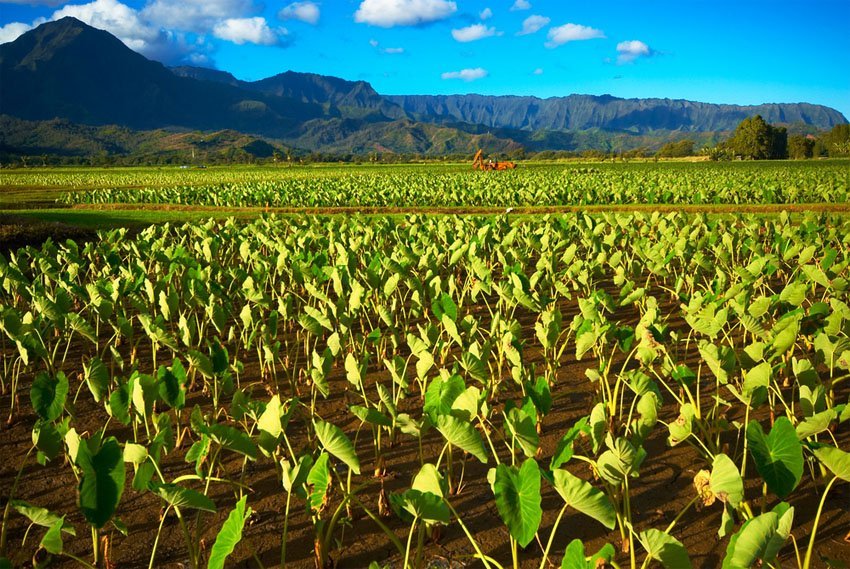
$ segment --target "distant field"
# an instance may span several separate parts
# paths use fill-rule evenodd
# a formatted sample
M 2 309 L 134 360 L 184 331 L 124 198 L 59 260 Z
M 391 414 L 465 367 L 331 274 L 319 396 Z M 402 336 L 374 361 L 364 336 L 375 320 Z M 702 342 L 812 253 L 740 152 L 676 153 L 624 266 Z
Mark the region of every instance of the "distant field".
M 477 173 L 466 163 L 386 165 L 360 164 L 333 164 L 191 168 L 169 167 L 104 168 L 37 168 L 0 171 L 0 248 L 6 250 L 47 240 L 91 236 L 95 230 L 122 227 L 138 230 L 152 224 L 168 222 L 180 223 L 209 218 L 255 218 L 267 213 L 344 215 L 469 214 L 491 215 L 507 212 L 523 216 L 581 211 L 589 213 L 671 211 L 714 214 L 746 213 L 768 215 L 783 212 L 846 213 L 850 183 L 850 160 L 820 161 L 740 162 L 652 162 L 606 163 L 554 162 L 522 163 L 515 172 Z
M 844 160 L 798 162 L 694 163 L 591 163 L 523 164 L 515 172 L 477 173 L 465 164 L 429 165 L 336 165 L 281 167 L 245 167 L 197 169 L 161 168 L 93 169 L 42 169 L 3 172 L 0 188 L 0 204 L 13 208 L 18 204 L 46 202 L 59 199 L 64 205 L 91 204 L 170 204 L 227 207 L 320 208 L 355 207 L 389 208 L 422 207 L 521 207 L 587 205 L 672 204 L 712 205 L 717 204 L 764 204 L 847 203 L 850 190 L 850 161 Z

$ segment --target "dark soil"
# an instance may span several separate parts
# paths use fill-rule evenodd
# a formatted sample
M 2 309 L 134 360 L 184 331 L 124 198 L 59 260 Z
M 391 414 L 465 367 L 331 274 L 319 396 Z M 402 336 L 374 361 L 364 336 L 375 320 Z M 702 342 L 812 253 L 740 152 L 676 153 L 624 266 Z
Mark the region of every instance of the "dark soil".
M 56 222 L 36 221 L 26 217 L 7 214 L 0 214 L 0 252 L 13 251 L 26 246 L 39 246 L 50 238 L 55 242 L 63 242 L 68 239 L 83 241 L 93 239 L 97 233 L 93 230 L 82 228 L 72 225 Z
M 632 487 L 633 520 L 638 531 L 653 527 L 663 530 L 694 497 L 693 476 L 701 469 L 711 467 L 687 441 L 671 448 L 666 443 L 667 429 L 659 422 L 645 445 L 649 455 Z M 370 479 L 375 466 L 370 432 L 345 407 L 354 400 L 342 369 L 332 371 L 332 396 L 317 403 L 320 415 L 343 429 L 356 442 L 363 475 L 356 480 L 371 482 L 358 498 L 375 513 L 381 487 L 388 493 L 405 491 L 419 468 L 416 440 L 402 435 L 396 444 L 385 449 L 386 476 Z M 285 495 L 273 464 L 268 458 L 246 464 L 244 480 L 249 487 L 248 503 L 254 512 L 228 567 L 278 567 Z M 70 468 L 59 459 L 42 467 L 29 458 L 16 497 L 66 515 L 76 529 L 77 538 L 66 536 L 66 550 L 84 559 L 91 559 L 89 532 L 77 506 L 76 481 Z M 461 491 L 449 499 L 485 553 L 506 565 L 510 564 L 509 536 L 498 514 L 486 477 L 489 467 L 468 456 Z M 128 466 L 127 484 L 116 516 L 130 529 L 126 538 L 108 525 L 109 559 L 117 567 L 147 567 L 163 511 L 161 501 L 152 494 L 131 490 L 132 468 Z M 585 378 L 585 370 L 597 365 L 591 357 L 578 362 L 567 352 L 559 368 L 552 411 L 543 419 L 540 466 L 546 467 L 560 437 L 573 423 L 590 411 L 594 400 L 593 385 Z M 399 568 L 403 562 L 384 532 L 358 508 L 353 509 L 353 518 L 337 535 L 339 542 L 331 554 L 337 567 L 365 568 L 373 561 Z M 717 538 L 722 506 L 718 503 L 702 510 L 689 509 L 672 532 L 688 551 L 695 568 L 719 568 L 730 538 Z M 813 567 L 828 567 L 820 556 L 850 563 L 850 544 L 845 540 L 850 527 L 850 485 L 841 481 L 832 488 L 819 524 Z M 30 429 L 36 419 L 29 405 L 29 377 L 19 389 L 20 409 L 0 433 L 0 494 L 4 503 L 31 443 Z M 552 551 L 552 561 L 558 563 L 568 542 L 581 538 L 591 552 L 608 542 L 620 547 L 619 531 L 609 531 L 592 519 L 569 508 L 559 527 Z M 474 550 L 455 521 L 427 540 L 426 559 L 444 566 L 482 566 L 470 558 Z M 313 527 L 303 501 L 293 497 L 287 548 L 287 567 L 313 567 Z M 186 514 L 191 532 L 197 528 L 202 550 L 208 553 L 223 522 L 238 496 L 230 486 L 212 483 L 209 494 L 219 507 L 218 514 Z M 795 508 L 793 531 L 802 558 L 820 497 L 808 469 L 799 488 L 788 499 Z M 184 538 L 176 519 L 170 514 L 165 520 L 153 567 L 188 568 Z M 25 519 L 12 512 L 9 551 L 17 565 L 28 566 L 45 529 L 32 528 L 24 545 Z M 107 415 L 83 387 L 73 411 L 75 428 L 81 433 L 101 428 Z M 563 501 L 544 480 L 542 494 L 544 514 L 538 537 L 544 546 Z M 266 398 L 275 389 L 260 379 L 255 355 L 239 354 L 247 368 L 240 381 L 243 388 L 253 385 L 254 398 Z M 755 513 L 780 501 L 770 493 L 763 499 L 761 482 L 751 462 L 748 466 L 747 496 Z M 167 480 L 195 470 L 183 460 L 190 441 L 164 458 L 163 469 Z M 304 416 L 294 418 L 287 431 L 296 452 L 309 444 Z M 425 461 L 435 462 L 444 444 L 440 435 L 432 430 L 423 443 Z M 521 567 L 539 568 L 542 548 L 535 540 L 520 555 Z M 226 455 L 221 474 L 238 481 L 244 462 L 241 455 Z M 209 410 L 211 399 L 199 389 L 192 393 L 180 423 L 187 424 L 188 410 L 197 402 Z M 409 528 L 393 515 L 383 520 L 404 544 Z M 132 440 L 132 430 L 112 421 L 107 432 L 122 441 Z M 675 420 L 679 411 L 669 396 L 658 418 L 666 422 Z M 779 557 L 783 567 L 796 566 L 794 548 L 789 540 Z M 587 464 L 573 460 L 566 467 L 586 480 L 593 480 Z M 404 401 L 401 409 L 419 417 L 422 402 L 416 396 Z M 845 423 L 834 433 L 842 448 L 850 448 L 850 429 Z M 533 318 L 520 314 L 524 337 L 533 337 Z M 74 344 L 67 362 L 81 362 L 84 346 Z M 744 422 L 740 405 L 728 410 L 727 419 Z M 740 451 L 741 441 L 726 437 L 730 456 Z M 9 392 L 0 396 L 4 418 L 12 400 Z M 561 306 L 566 321 L 577 309 L 573 303 Z M 71 568 L 76 563 L 60 558 L 50 566 Z M 71 399 L 80 383 L 76 373 L 71 373 Z M 142 362 L 150 360 L 143 342 L 136 357 Z M 631 322 L 636 315 L 625 312 L 611 318 Z M 366 383 L 386 376 L 375 367 Z M 455 450 L 455 473 L 461 469 L 462 454 Z M 628 554 L 618 553 L 618 564 L 628 566 Z M 531 350 L 526 356 L 541 365 L 540 355 Z M 849 397 L 847 387 L 836 395 L 841 402 Z M 586 455 L 591 453 L 586 440 L 579 445 Z M 280 393 L 288 393 L 288 385 L 281 379 Z M 638 564 L 645 555 L 636 543 Z M 759 419 L 767 420 L 767 409 L 762 407 Z M 331 499 L 331 508 L 339 501 L 338 491 Z M 684 324 L 671 321 L 674 329 Z

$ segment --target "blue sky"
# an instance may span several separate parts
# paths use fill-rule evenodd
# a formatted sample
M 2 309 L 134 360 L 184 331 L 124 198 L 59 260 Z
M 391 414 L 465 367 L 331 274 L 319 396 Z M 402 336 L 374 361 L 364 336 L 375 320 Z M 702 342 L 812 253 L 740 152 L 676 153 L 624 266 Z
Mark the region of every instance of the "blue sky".
M 850 0 L 767 1 L 757 0 L 663 0 L 588 2 L 561 0 L 327 0 L 321 2 L 278 0 L 104 0 L 65 2 L 59 0 L 0 0 L 0 42 L 10 41 L 25 30 L 45 20 L 71 15 L 115 34 L 133 49 L 168 64 L 190 63 L 229 71 L 240 79 L 253 80 L 290 70 L 367 80 L 382 94 L 433 94 L 466 93 L 561 96 L 573 93 L 608 94 L 624 97 L 668 97 L 720 103 L 809 102 L 833 106 L 850 118 L 850 43 L 847 32 L 850 15 Z

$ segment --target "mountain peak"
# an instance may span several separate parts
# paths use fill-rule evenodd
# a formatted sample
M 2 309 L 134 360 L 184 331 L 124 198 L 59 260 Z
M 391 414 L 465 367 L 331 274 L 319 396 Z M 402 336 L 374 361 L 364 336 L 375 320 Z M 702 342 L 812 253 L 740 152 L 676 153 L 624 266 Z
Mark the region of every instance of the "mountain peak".
M 44 24 L 0 46 L 0 73 L 3 83 L 0 113 L 27 120 L 48 120 L 56 117 L 88 125 L 114 124 L 137 129 L 169 128 L 211 130 L 231 129 L 250 134 L 304 141 L 310 149 L 320 149 L 332 140 L 358 140 L 367 145 L 371 135 L 399 140 L 393 129 L 448 137 L 476 136 L 495 129 L 513 140 L 547 139 L 545 144 L 572 145 L 577 134 L 601 131 L 614 135 L 643 133 L 714 133 L 732 130 L 742 119 L 760 113 L 769 123 L 800 124 L 811 130 L 824 130 L 848 121 L 834 109 L 812 104 L 723 105 L 666 99 L 625 99 L 607 95 L 573 95 L 543 99 L 530 96 L 451 95 L 436 96 L 383 96 L 367 82 L 290 70 L 259 81 L 242 81 L 224 71 L 195 67 L 168 68 L 131 50 L 115 36 L 70 17 Z
M 13 42 L 0 45 L 0 73 L 3 79 L 3 95 L 0 101 L 0 113 L 31 120 L 40 120 L 58 117 L 89 125 L 115 124 L 138 128 L 180 127 L 214 129 L 232 128 L 255 133 L 275 129 L 285 131 L 301 121 L 322 116 L 322 108 L 283 98 L 266 96 L 230 85 L 209 83 L 179 76 L 157 62 L 149 60 L 129 48 L 112 34 L 89 26 L 72 17 L 49 22 L 25 33 Z
M 239 85 L 241 82 L 229 72 L 219 70 L 211 68 L 191 66 L 178 66 L 169 68 L 173 73 L 179 76 L 194 79 L 217 82 L 235 86 Z

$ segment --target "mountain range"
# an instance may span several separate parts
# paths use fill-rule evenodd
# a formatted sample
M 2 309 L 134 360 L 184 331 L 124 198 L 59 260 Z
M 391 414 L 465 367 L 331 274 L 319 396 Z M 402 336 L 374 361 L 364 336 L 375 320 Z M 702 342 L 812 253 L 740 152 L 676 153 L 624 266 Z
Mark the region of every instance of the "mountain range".
M 198 131 L 235 131 L 306 151 L 362 154 L 380 152 L 432 154 L 469 153 L 480 145 L 490 151 L 537 150 L 626 149 L 641 146 L 658 146 L 664 142 L 687 137 L 701 141 L 716 139 L 720 133 L 731 131 L 744 117 L 759 114 L 769 122 L 785 124 L 803 131 L 827 130 L 848 120 L 839 112 L 828 107 L 806 103 L 738 106 L 665 99 L 624 99 L 611 96 L 573 95 L 543 99 L 535 97 L 466 95 L 381 95 L 367 82 L 289 71 L 255 82 L 242 81 L 227 72 L 195 67 L 168 68 L 129 49 L 113 35 L 68 17 L 41 25 L 0 48 L 0 114 L 24 121 L 53 121 L 51 129 L 70 123 L 92 126 L 113 125 L 137 130 Z M 0 145 L 9 150 L 16 145 L 1 133 Z M 239 139 L 228 133 L 226 140 Z

